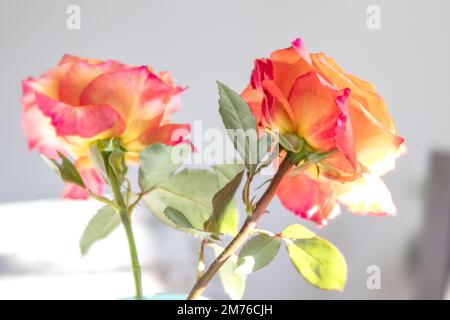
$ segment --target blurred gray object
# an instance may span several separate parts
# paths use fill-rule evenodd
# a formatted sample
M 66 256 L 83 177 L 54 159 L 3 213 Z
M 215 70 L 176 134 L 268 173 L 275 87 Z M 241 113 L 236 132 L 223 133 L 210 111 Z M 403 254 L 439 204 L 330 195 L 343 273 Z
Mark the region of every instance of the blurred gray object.
M 444 298 L 450 273 L 450 153 L 446 152 L 434 152 L 431 157 L 430 177 L 429 177 L 425 211 L 424 215 L 423 232 L 420 261 L 419 266 L 419 274 L 416 298 L 421 299 L 440 299 Z

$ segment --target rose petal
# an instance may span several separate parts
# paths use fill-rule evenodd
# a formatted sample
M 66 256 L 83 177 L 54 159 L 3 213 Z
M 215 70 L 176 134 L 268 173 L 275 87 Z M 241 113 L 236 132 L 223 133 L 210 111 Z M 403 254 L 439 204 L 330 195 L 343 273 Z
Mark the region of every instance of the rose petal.
M 168 71 L 162 71 L 157 74 L 158 78 L 159 78 L 168 86 L 173 87 L 174 85 L 173 79 L 171 73 Z M 152 72 L 151 69 L 150 71 Z
M 338 150 L 341 151 L 353 168 L 354 170 L 357 165 L 355 145 L 354 140 L 352 127 L 348 109 L 347 104 L 348 98 L 350 94 L 350 89 L 344 89 L 342 95 L 336 97 L 336 105 L 340 108 L 340 113 L 337 119 L 336 129 L 335 134 L 336 145 Z
M 322 81 L 317 73 L 311 72 L 296 79 L 289 96 L 289 102 L 293 109 L 298 135 L 304 137 L 309 144 L 320 151 L 329 151 L 337 148 L 342 152 L 353 167 L 356 168 L 356 158 L 352 130 L 348 113 L 346 102 L 349 93 L 348 89 L 341 92 L 334 89 Z
M 126 66 L 114 61 L 109 61 L 100 63 L 92 64 L 84 60 L 80 59 L 78 60 L 74 60 L 71 67 L 61 80 L 59 87 L 59 101 L 76 106 L 80 105 L 80 96 L 82 92 L 89 83 L 102 74 L 108 72 L 123 68 Z
M 356 101 L 350 101 L 349 110 L 355 141 L 355 145 L 358 161 L 366 167 L 371 172 L 378 175 L 382 175 L 389 171 L 394 169 L 396 160 L 403 150 L 402 146 L 404 139 L 394 134 L 377 122 L 375 118 L 361 105 Z
M 82 61 L 83 61 L 90 64 L 98 64 L 102 63 L 102 60 L 94 58 L 82 58 L 74 55 L 66 54 L 62 57 L 62 58 L 58 64 L 58 65 L 62 65 L 66 64 L 73 65 Z
M 261 83 L 265 80 L 272 80 L 273 78 L 273 67 L 271 61 L 268 59 L 256 59 L 254 62 L 254 68 L 251 75 L 250 85 L 251 85 L 253 89 L 257 89 L 262 92 L 263 88 Z
M 294 45 L 288 48 L 274 51 L 269 57 L 273 67 L 273 79 L 285 97 L 288 97 L 289 93 L 294 82 L 297 78 L 313 70 L 313 68 L 306 58 L 307 56 L 302 53 L 303 49 L 299 48 L 297 43 L 294 40 Z
M 80 98 L 80 103 L 83 105 L 102 104 L 107 104 L 119 112 L 122 118 L 127 123 L 139 102 L 139 101 L 145 81 L 149 74 L 148 68 L 144 66 L 141 67 L 131 68 L 103 74 L 91 82 L 83 91 Z
M 261 107 L 263 99 L 263 95 L 261 91 L 257 89 L 255 89 L 249 84 L 246 88 L 241 94 L 241 97 L 245 100 L 249 107 L 252 113 L 256 120 L 257 124 L 260 128 L 264 127 L 262 122 Z
M 390 191 L 379 177 L 373 174 L 363 173 L 361 178 L 353 182 L 347 183 L 333 183 L 333 188 L 337 195 L 338 201 L 346 206 L 350 211 L 361 214 L 376 215 L 396 215 L 396 208 L 393 203 Z
M 34 78 L 30 77 L 22 82 L 22 86 L 24 95 L 31 93 L 38 92 L 56 100 L 59 98 L 59 85 L 61 80 L 70 68 L 70 64 L 65 64 L 56 66 L 45 73 L 39 78 Z M 23 104 L 25 108 L 27 104 Z M 33 95 L 31 99 L 34 99 Z
M 156 143 L 162 143 L 168 145 L 176 145 L 180 143 L 185 142 L 185 137 L 190 134 L 190 124 L 167 124 L 160 127 L 152 128 L 143 133 L 143 134 L 134 141 L 130 141 L 127 145 L 128 150 L 135 152 L 140 152 L 144 148 L 149 145 Z
M 375 91 L 375 87 L 370 83 L 360 79 L 345 72 L 332 58 L 328 57 L 322 53 L 311 55 L 314 66 L 319 69 L 326 79 L 335 86 L 340 89 L 349 88 L 352 92 L 352 97 L 358 101 L 383 127 L 395 134 L 395 128 L 387 109 L 386 105 L 379 95 Z
M 335 205 L 335 196 L 331 188 L 328 183 L 322 182 L 311 178 L 304 174 L 300 174 L 293 176 L 288 175 L 283 178 L 277 189 L 277 194 L 283 206 L 298 216 L 305 219 L 313 221 L 320 225 L 326 224 L 328 219 L 332 218 L 338 213 L 338 209 Z
M 149 71 L 147 67 L 140 67 L 106 73 L 98 77 L 89 84 L 83 92 L 81 96 L 81 104 L 90 104 L 105 103 L 118 111 L 126 123 L 126 131 L 122 134 L 123 139 L 126 143 L 135 139 L 147 130 L 160 124 L 167 122 L 168 116 L 177 110 L 179 106 L 178 94 L 184 90 L 179 87 L 170 87 L 155 75 Z
M 287 100 L 281 91 L 273 81 L 269 80 L 264 80 L 262 84 L 264 92 L 264 98 L 262 104 L 262 108 L 261 110 L 262 118 L 268 127 L 279 130 L 282 133 L 288 131 L 293 131 L 295 127 L 294 124 L 294 115 L 292 108 Z
M 139 105 L 136 111 L 135 116 L 132 120 L 140 122 L 141 120 L 148 121 L 163 115 L 161 121 L 163 124 L 167 123 L 170 115 L 179 110 L 180 104 L 179 95 L 186 89 L 177 86 L 173 87 L 169 86 L 163 81 L 155 75 L 150 73 L 143 86 L 141 95 L 139 101 Z
M 306 61 L 310 64 L 312 63 L 311 58 L 308 51 L 305 46 L 303 40 L 300 38 L 296 38 L 291 44 L 292 46 L 299 55 Z
M 120 115 L 113 109 L 107 105 L 87 105 L 79 107 L 74 107 L 61 102 L 56 101 L 40 93 L 36 93 L 36 101 L 39 108 L 43 114 L 51 118 L 51 125 L 55 128 L 57 135 L 66 136 L 75 135 L 84 138 L 90 138 L 108 130 L 114 128 L 115 134 L 118 134 L 123 131 L 124 125 Z
M 54 159 L 58 158 L 58 152 L 66 153 L 58 140 L 54 127 L 51 124 L 50 118 L 44 116 L 37 106 L 35 105 L 30 107 L 23 112 L 21 119 L 23 129 L 28 142 L 29 149 L 35 148 L 42 154 L 49 158 Z
M 352 90 L 348 104 L 355 142 L 357 157 L 359 161 L 370 171 L 380 175 L 394 168 L 396 159 L 400 154 L 404 139 L 396 135 L 396 128 L 391 118 L 388 113 L 387 107 L 383 100 L 376 94 L 374 86 L 370 83 L 347 73 L 332 59 L 322 54 L 312 54 L 313 63 L 329 81 L 339 88 L 348 87 Z
M 179 110 L 180 104 L 180 99 L 179 95 L 186 89 L 179 87 L 171 87 L 155 75 L 150 73 L 143 86 L 138 105 L 135 110 L 132 118 L 129 119 L 126 132 L 123 135 L 123 139 L 125 143 L 135 139 L 150 129 L 163 125 L 168 124 L 170 115 Z

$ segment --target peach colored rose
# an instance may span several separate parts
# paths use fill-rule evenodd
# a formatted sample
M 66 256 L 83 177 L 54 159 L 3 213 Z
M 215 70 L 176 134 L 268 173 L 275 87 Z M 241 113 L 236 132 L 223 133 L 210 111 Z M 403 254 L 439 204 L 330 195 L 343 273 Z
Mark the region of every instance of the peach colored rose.
M 147 145 L 158 142 L 171 145 L 181 142 L 184 136 L 189 133 L 190 126 L 186 124 L 171 124 L 168 117 L 179 109 L 179 94 L 185 89 L 173 85 L 170 74 L 166 72 L 154 73 L 148 66 L 129 66 L 116 61 L 103 61 L 95 59 L 84 59 L 66 54 L 57 65 L 38 78 L 29 78 L 23 81 L 23 93 L 21 101 L 23 107 L 22 124 L 30 149 L 34 148 L 47 157 L 53 159 L 58 158 L 57 151 L 69 156 L 75 160 L 75 165 L 88 188 L 96 194 L 103 194 L 104 182 L 94 168 L 89 155 L 89 148 L 94 141 L 109 138 L 118 137 L 127 150 L 126 157 L 128 163 L 136 163 L 140 151 Z M 73 184 L 66 183 L 62 192 L 63 197 L 79 199 L 87 198 L 88 194 L 85 190 Z
M 298 174 L 286 176 L 279 186 L 277 194 L 283 205 L 298 216 L 323 224 L 338 212 L 338 202 L 344 204 L 351 211 L 362 214 L 385 215 L 394 215 L 396 210 L 389 191 L 381 180 L 379 176 L 394 168 L 395 161 L 404 148 L 403 143 L 404 139 L 397 135 L 395 126 L 388 113 L 386 105 L 372 84 L 347 73 L 330 58 L 321 53 L 317 54 L 309 54 L 300 39 L 296 39 L 289 48 L 274 51 L 268 59 L 256 59 L 250 83 L 242 94 L 256 118 L 259 128 L 277 130 L 281 133 L 294 133 L 305 140 L 311 148 L 319 152 L 335 151 L 316 166 L 311 165 Z

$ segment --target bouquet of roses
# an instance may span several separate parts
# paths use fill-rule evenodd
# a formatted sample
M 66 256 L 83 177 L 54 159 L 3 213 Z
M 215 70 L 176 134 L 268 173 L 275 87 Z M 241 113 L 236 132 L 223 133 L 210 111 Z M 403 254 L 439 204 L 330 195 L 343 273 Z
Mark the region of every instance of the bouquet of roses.
M 198 238 L 199 244 L 199 259 L 195 283 L 187 299 L 197 299 L 217 272 L 227 294 L 235 300 L 243 296 L 247 275 L 266 266 L 275 258 L 283 242 L 294 266 L 305 279 L 316 287 L 327 290 L 343 290 L 347 273 L 345 260 L 337 248 L 302 225 L 295 224 L 274 232 L 260 228 L 259 224 L 273 198 L 277 196 L 285 208 L 299 217 L 323 226 L 340 212 L 340 203 L 350 211 L 364 215 L 395 215 L 395 209 L 390 193 L 379 177 L 394 168 L 397 157 L 404 151 L 403 139 L 397 135 L 395 126 L 388 113 L 386 105 L 372 84 L 347 73 L 332 59 L 323 54 L 309 54 L 301 40 L 297 39 L 287 48 L 275 51 L 266 59 L 256 59 L 249 83 L 240 95 L 219 81 L 219 113 L 240 159 L 203 169 L 182 168 L 184 160 L 193 152 L 198 152 L 190 140 L 190 125 L 170 123 L 170 117 L 179 107 L 180 95 L 185 89 L 174 84 L 168 72 L 156 72 L 146 66 L 133 67 L 116 61 L 103 61 L 66 55 L 56 66 L 38 78 L 29 78 L 23 81 L 22 123 L 30 148 L 35 148 L 65 183 L 62 193 L 63 198 L 80 199 L 94 198 L 104 204 L 87 226 L 80 241 L 81 252 L 86 255 L 91 245 L 122 224 L 127 234 L 135 285 L 135 299 L 143 299 L 140 267 L 132 227 L 133 211 L 141 201 L 164 224 Z M 271 165 L 276 173 L 262 185 L 254 186 L 263 169 Z M 132 185 L 127 174 L 129 165 L 139 165 L 138 187 Z M 204 251 L 210 247 L 217 258 L 206 267 Z M 240 207 L 245 207 L 244 220 L 240 227 Z M 233 237 L 226 246 L 225 236 Z

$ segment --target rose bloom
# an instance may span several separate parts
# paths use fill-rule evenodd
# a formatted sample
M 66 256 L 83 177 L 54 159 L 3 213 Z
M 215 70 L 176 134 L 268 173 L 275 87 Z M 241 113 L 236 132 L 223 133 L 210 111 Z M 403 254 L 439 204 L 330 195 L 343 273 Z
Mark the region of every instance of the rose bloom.
M 388 113 L 386 105 L 372 84 L 347 73 L 332 59 L 322 53 L 309 54 L 300 39 L 296 39 L 289 48 L 274 51 L 268 59 L 256 59 L 250 83 L 242 94 L 255 117 L 260 128 L 274 130 L 280 133 L 294 133 L 305 140 L 312 149 L 318 152 L 335 151 L 316 165 L 310 165 L 302 171 L 286 175 L 277 189 L 277 194 L 282 204 L 289 210 L 301 217 L 322 225 L 339 212 L 338 202 L 344 205 L 351 211 L 360 214 L 383 215 L 394 215 L 396 211 L 389 191 L 379 177 L 394 167 L 396 159 L 404 149 L 403 144 L 404 139 L 397 135 L 395 126 Z
M 169 116 L 179 108 L 179 94 L 185 89 L 173 85 L 169 72 L 154 73 L 148 66 L 132 67 L 116 61 L 103 61 L 95 59 L 84 59 L 66 54 L 56 66 L 38 78 L 29 78 L 23 81 L 23 93 L 21 101 L 23 107 L 22 124 L 30 149 L 35 148 L 40 153 L 51 159 L 57 159 L 60 152 L 73 158 L 76 166 L 87 187 L 97 195 L 102 195 L 104 188 L 104 182 L 96 170 L 89 156 L 89 150 L 93 143 L 99 140 L 115 137 L 119 138 L 126 150 L 126 159 L 128 163 L 136 163 L 140 152 L 145 146 L 158 142 L 170 145 L 180 143 L 185 135 L 189 134 L 190 126 L 186 124 L 169 124 Z M 66 183 L 63 189 L 62 196 L 66 198 L 83 199 L 88 197 L 87 191 L 73 184 Z

